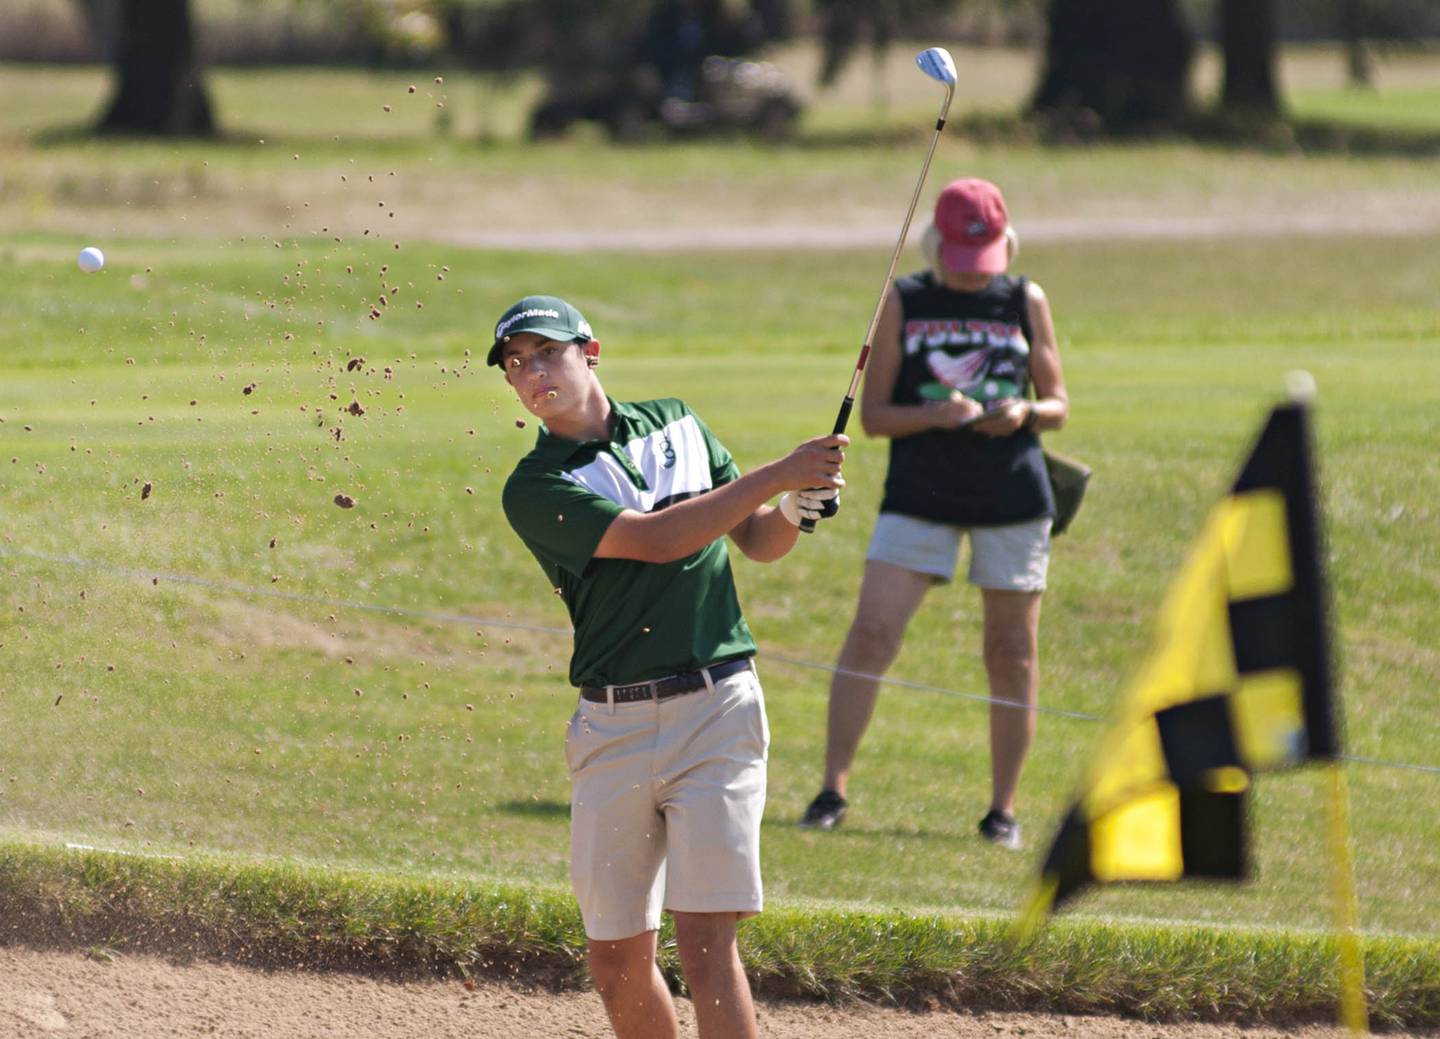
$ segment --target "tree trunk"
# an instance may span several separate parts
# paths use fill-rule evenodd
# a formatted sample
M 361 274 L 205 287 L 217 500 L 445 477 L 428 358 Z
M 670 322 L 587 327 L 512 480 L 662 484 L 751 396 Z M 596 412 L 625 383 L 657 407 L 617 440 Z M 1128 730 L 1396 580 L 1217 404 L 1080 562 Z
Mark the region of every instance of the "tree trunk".
M 1105 130 L 1123 130 L 1171 124 L 1181 120 L 1189 110 L 1188 82 L 1194 43 L 1176 0 L 1050 0 L 1045 68 L 1031 105 L 1036 111 L 1056 113 L 1094 113 Z
M 1366 13 L 1364 0 L 1341 0 L 1341 35 L 1346 47 L 1348 81 L 1352 87 L 1370 89 L 1374 87 L 1374 67 L 1365 39 Z
M 209 136 L 215 132 L 212 110 L 196 59 L 188 0 L 123 0 L 120 17 L 118 54 L 114 65 L 118 89 L 98 129 L 106 133 L 177 136 Z
M 117 53 L 116 38 L 118 34 L 119 10 L 119 0 L 73 0 L 90 32 L 100 63 L 110 64 L 114 61 Z
M 1229 111 L 1240 111 L 1277 116 L 1280 110 L 1275 73 L 1277 46 L 1276 20 L 1273 0 L 1222 0 L 1220 9 L 1224 72 L 1222 107 Z

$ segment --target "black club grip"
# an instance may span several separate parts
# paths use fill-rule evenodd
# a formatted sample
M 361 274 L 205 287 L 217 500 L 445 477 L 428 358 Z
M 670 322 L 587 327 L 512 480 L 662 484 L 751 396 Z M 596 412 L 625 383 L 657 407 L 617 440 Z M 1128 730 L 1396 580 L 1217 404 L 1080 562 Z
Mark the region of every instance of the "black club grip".
M 852 410 L 854 401 L 853 396 L 847 395 L 840 406 L 831 435 L 838 435 L 844 433 Z M 821 519 L 827 519 L 837 514 L 839 509 L 839 502 L 835 497 L 824 501 L 822 507 Z M 799 530 L 804 533 L 813 533 L 816 526 L 816 521 L 806 518 L 801 521 Z

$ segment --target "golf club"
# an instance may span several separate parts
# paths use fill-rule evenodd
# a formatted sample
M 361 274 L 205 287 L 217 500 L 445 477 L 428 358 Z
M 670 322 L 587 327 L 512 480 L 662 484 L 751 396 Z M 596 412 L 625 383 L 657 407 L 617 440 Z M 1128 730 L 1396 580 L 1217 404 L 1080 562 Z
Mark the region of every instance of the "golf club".
M 846 394 L 840 407 L 832 434 L 845 432 L 858 388 L 901 252 L 905 244 L 914 212 L 953 99 L 957 76 L 952 56 L 944 48 L 931 47 L 917 55 L 916 63 L 923 73 L 945 85 L 946 91 L 918 180 L 911 198 L 861 350 Z M 815 530 L 815 521 L 806 519 L 801 522 L 800 529 L 807 533 Z M 833 501 L 826 501 L 824 516 L 833 515 L 838 508 Z

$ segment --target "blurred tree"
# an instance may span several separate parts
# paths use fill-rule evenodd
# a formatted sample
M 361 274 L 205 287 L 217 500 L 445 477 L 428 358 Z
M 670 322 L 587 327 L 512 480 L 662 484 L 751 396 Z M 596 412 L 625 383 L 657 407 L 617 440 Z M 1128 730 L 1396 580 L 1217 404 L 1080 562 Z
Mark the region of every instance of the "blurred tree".
M 709 46 L 709 53 L 738 57 L 763 43 L 789 37 L 796 30 L 795 0 L 441 0 L 437 3 L 452 50 L 469 64 L 482 68 L 538 68 L 564 75 L 564 66 L 575 59 L 586 65 L 610 64 L 612 73 L 647 58 L 644 51 L 660 41 L 692 49 L 698 36 Z
M 1276 86 L 1275 67 L 1277 58 L 1278 36 L 1274 0 L 1220 0 L 1220 36 L 1224 59 L 1224 72 L 1221 105 L 1228 112 L 1265 116 L 1279 115 L 1281 106 Z
M 108 64 L 114 60 L 116 52 L 116 39 L 118 35 L 119 9 L 119 0 L 73 0 L 87 27 L 100 60 Z
M 867 39 L 876 54 L 882 54 L 900 34 L 914 30 L 926 21 L 948 13 L 957 6 L 956 0 L 891 0 L 885 3 L 875 3 L 870 0 L 813 0 L 814 10 L 819 22 L 819 32 L 823 48 L 819 79 L 821 85 L 830 85 Z
M 1095 123 L 1092 129 L 1114 131 L 1173 124 L 1183 119 L 1189 109 L 1188 85 L 1194 46 L 1192 34 L 1175 0 L 1050 0 L 1045 63 L 1032 103 L 1033 110 Z
M 1365 40 L 1368 3 L 1364 0 L 1337 0 L 1340 10 L 1341 36 L 1346 47 L 1347 73 L 1350 84 L 1357 87 L 1372 88 L 1374 84 L 1374 66 Z
M 117 49 L 114 61 L 116 84 L 114 95 L 97 129 L 103 133 L 179 136 L 210 136 L 216 131 L 213 113 L 196 57 L 188 0 L 123 0 L 120 10 Z

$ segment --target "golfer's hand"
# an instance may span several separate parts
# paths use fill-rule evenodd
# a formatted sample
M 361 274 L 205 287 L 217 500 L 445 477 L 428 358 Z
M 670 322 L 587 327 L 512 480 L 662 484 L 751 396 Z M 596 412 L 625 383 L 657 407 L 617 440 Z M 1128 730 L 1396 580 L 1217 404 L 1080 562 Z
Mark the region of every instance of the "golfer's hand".
M 802 525 L 802 521 L 808 521 L 812 527 L 820 520 L 835 515 L 839 507 L 839 489 L 825 488 L 823 489 L 809 489 L 787 492 L 779 499 L 778 508 L 787 520 L 793 525 L 798 527 Z
M 988 436 L 998 438 L 1012 435 L 1022 427 L 1029 413 L 1029 406 L 1026 401 L 1016 398 L 992 406 L 983 419 L 976 421 L 971 428 L 976 432 Z
M 779 491 L 805 489 L 833 489 L 838 491 L 845 483 L 841 471 L 844 455 L 844 447 L 850 443 L 849 438 L 841 433 L 815 438 L 801 444 L 775 464 L 775 480 Z

